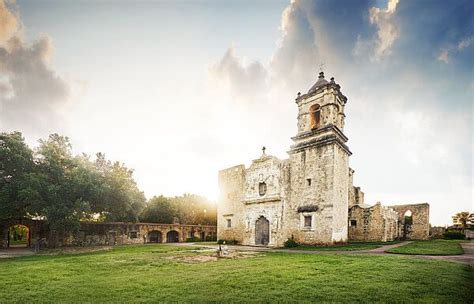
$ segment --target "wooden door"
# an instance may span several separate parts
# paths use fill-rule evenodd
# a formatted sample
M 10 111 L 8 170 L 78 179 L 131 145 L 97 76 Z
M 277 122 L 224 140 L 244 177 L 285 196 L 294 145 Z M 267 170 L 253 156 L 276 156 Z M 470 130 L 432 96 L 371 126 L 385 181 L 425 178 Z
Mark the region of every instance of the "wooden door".
M 269 232 L 270 234 L 269 227 L 269 222 L 265 217 L 261 216 L 256 222 L 255 227 L 255 244 L 258 245 L 268 245 L 269 241 Z

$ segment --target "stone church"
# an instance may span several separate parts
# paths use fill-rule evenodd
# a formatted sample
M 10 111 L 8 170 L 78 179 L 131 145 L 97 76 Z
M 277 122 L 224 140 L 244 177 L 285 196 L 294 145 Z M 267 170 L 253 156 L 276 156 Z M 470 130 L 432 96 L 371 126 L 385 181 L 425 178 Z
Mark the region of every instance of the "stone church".
M 402 205 L 386 207 L 378 203 L 373 206 L 364 205 L 364 193 L 352 184 L 354 172 L 349 166 L 349 158 L 352 153 L 346 143 L 348 139 L 344 134 L 346 97 L 341 91 L 341 87 L 332 78 L 327 82 L 322 71 L 317 81 L 306 94 L 297 93 L 296 104 L 298 108 L 297 125 L 297 133 L 292 139 L 294 143 L 290 148 L 288 159 L 282 160 L 266 154 L 264 148 L 261 156 L 253 161 L 249 168 L 239 165 L 220 171 L 218 176 L 220 192 L 218 203 L 218 240 L 234 240 L 241 244 L 252 245 L 283 246 L 284 242 L 291 238 L 302 244 L 326 244 L 343 243 L 350 240 L 365 241 L 389 241 L 397 238 L 414 239 L 427 239 L 429 234 L 429 204 Z

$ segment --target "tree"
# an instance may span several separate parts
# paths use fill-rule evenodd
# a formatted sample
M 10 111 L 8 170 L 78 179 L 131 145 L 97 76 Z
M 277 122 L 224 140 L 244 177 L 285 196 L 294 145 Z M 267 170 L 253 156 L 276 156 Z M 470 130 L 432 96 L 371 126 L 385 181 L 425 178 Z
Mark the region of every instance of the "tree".
M 177 215 L 177 211 L 175 207 L 172 203 L 170 199 L 161 195 L 159 196 L 155 196 L 148 201 L 147 205 L 141 214 L 140 219 L 142 222 L 161 223 L 165 223 L 169 224 L 173 223 L 174 219 Z
M 466 212 L 458 212 L 460 213 L 456 213 L 452 218 L 453 218 L 453 222 L 455 225 L 459 225 L 463 231 L 467 228 L 468 224 L 474 224 L 474 213 Z
M 6 222 L 13 219 L 17 219 L 25 217 L 30 217 L 38 211 L 38 206 L 35 204 L 39 197 L 38 188 L 39 190 L 39 180 L 36 171 L 33 152 L 26 144 L 20 132 L 13 132 L 11 133 L 0 133 L 0 222 Z
M 184 194 L 183 196 L 175 197 L 171 200 L 176 204 L 178 212 L 178 216 L 180 223 L 186 224 L 203 225 L 215 225 L 217 222 L 217 210 L 215 205 L 204 197 L 196 195 L 190 194 Z
M 41 182 L 41 210 L 46 219 L 49 224 L 51 230 L 61 233 L 73 231 L 79 228 L 79 221 L 87 214 L 91 213 L 89 201 L 92 197 L 87 188 L 89 184 L 84 178 L 84 174 L 86 167 L 81 159 L 74 158 L 72 155 L 72 147 L 68 138 L 57 134 L 51 134 L 47 140 L 39 140 L 40 145 L 37 151 L 38 165 Z
M 179 223 L 183 224 L 206 225 L 215 225 L 217 221 L 217 210 L 215 205 L 204 197 L 191 194 L 185 194 L 182 196 L 178 196 L 171 198 L 167 198 L 163 196 L 153 197 L 148 203 L 141 216 L 141 221 L 147 222 L 168 223 L 173 223 L 175 217 L 178 219 Z
M 104 154 L 98 153 L 96 157 L 95 166 L 99 173 L 102 179 L 102 187 L 100 197 L 103 204 L 100 213 L 105 221 L 138 221 L 139 215 L 145 207 L 146 199 L 142 191 L 140 191 L 133 177 L 133 170 L 129 169 L 123 164 L 119 162 L 115 162 L 107 161 Z
M 42 217 L 47 221 L 51 230 L 59 233 L 70 232 L 79 228 L 80 220 L 137 221 L 139 215 L 145 206 L 146 200 L 133 178 L 133 170 L 129 169 L 122 163 L 108 161 L 102 153 L 98 153 L 94 162 L 85 154 L 74 156 L 69 138 L 56 134 L 52 134 L 45 140 L 39 140 L 39 146 L 35 153 L 27 146 L 20 132 L 12 133 L 0 133 L 0 225 L 6 224 L 10 221 L 26 217 Z

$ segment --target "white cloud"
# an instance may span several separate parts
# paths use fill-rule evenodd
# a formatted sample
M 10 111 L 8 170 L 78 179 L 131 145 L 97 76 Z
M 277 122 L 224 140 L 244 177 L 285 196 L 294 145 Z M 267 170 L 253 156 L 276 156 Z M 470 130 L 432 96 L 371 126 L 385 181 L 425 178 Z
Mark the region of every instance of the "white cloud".
M 48 133 L 56 131 L 62 119 L 58 112 L 69 96 L 69 86 L 53 69 L 50 62 L 54 51 L 52 40 L 49 36 L 44 35 L 31 43 L 27 43 L 22 33 L 22 25 L 17 15 L 12 12 L 3 0 L 0 0 L 0 71 L 2 75 L 0 82 L 0 126 L 5 130 L 19 130 L 34 136 L 43 136 Z
M 464 50 L 472 45 L 474 41 L 474 36 L 469 36 L 462 39 L 455 45 L 453 44 L 449 44 L 441 49 L 438 54 L 437 60 L 441 61 L 447 64 L 450 62 L 450 56 L 458 53 L 464 51 Z
M 373 59 L 380 60 L 387 56 L 391 54 L 391 49 L 394 43 L 399 36 L 399 29 L 393 17 L 394 17 L 399 0 L 389 0 L 388 4 L 386 9 L 381 9 L 376 7 L 372 7 L 369 12 L 369 19 L 371 23 L 377 27 L 377 38 L 374 37 L 372 42 L 374 47 L 373 54 Z
M 459 42 L 457 47 L 460 51 L 470 46 L 474 41 L 474 36 L 470 36 L 463 39 Z
M 215 78 L 216 82 L 225 86 L 228 87 L 234 97 L 248 101 L 257 101 L 267 90 L 267 70 L 260 62 L 256 61 L 252 62 L 249 64 L 245 64 L 243 60 L 236 55 L 235 49 L 231 46 L 226 52 L 221 60 L 213 66 L 210 70 L 211 75 Z
M 438 60 L 443 62 L 447 64 L 449 63 L 449 51 L 445 49 L 444 49 L 440 51 L 438 56 L 437 58 Z

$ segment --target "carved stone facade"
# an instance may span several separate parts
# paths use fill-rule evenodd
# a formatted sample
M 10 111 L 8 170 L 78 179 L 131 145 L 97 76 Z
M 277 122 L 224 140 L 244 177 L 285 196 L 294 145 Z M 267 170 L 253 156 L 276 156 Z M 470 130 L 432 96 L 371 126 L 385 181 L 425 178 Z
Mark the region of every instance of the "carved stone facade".
M 266 154 L 264 148 L 261 157 L 253 161 L 249 168 L 241 165 L 222 170 L 218 174 L 220 193 L 218 205 L 218 238 L 224 240 L 235 240 L 241 244 L 252 245 L 282 246 L 286 240 L 292 238 L 300 244 L 330 244 L 358 240 L 388 241 L 400 236 L 399 215 L 394 208 L 381 207 L 380 203 L 370 208 L 364 207 L 364 194 L 359 187 L 353 187 L 354 170 L 349 167 L 350 151 L 346 144 L 348 138 L 343 134 L 345 117 L 344 110 L 347 100 L 334 80 L 327 81 L 321 71 L 317 83 L 304 95 L 299 94 L 295 101 L 298 106 L 297 133 L 292 139 L 294 143 L 291 147 L 288 159 L 282 160 Z M 420 226 L 429 225 L 428 217 L 420 217 Z M 360 222 L 361 226 L 353 229 L 350 225 L 350 219 Z M 424 233 L 412 232 L 411 237 L 425 239 Z

